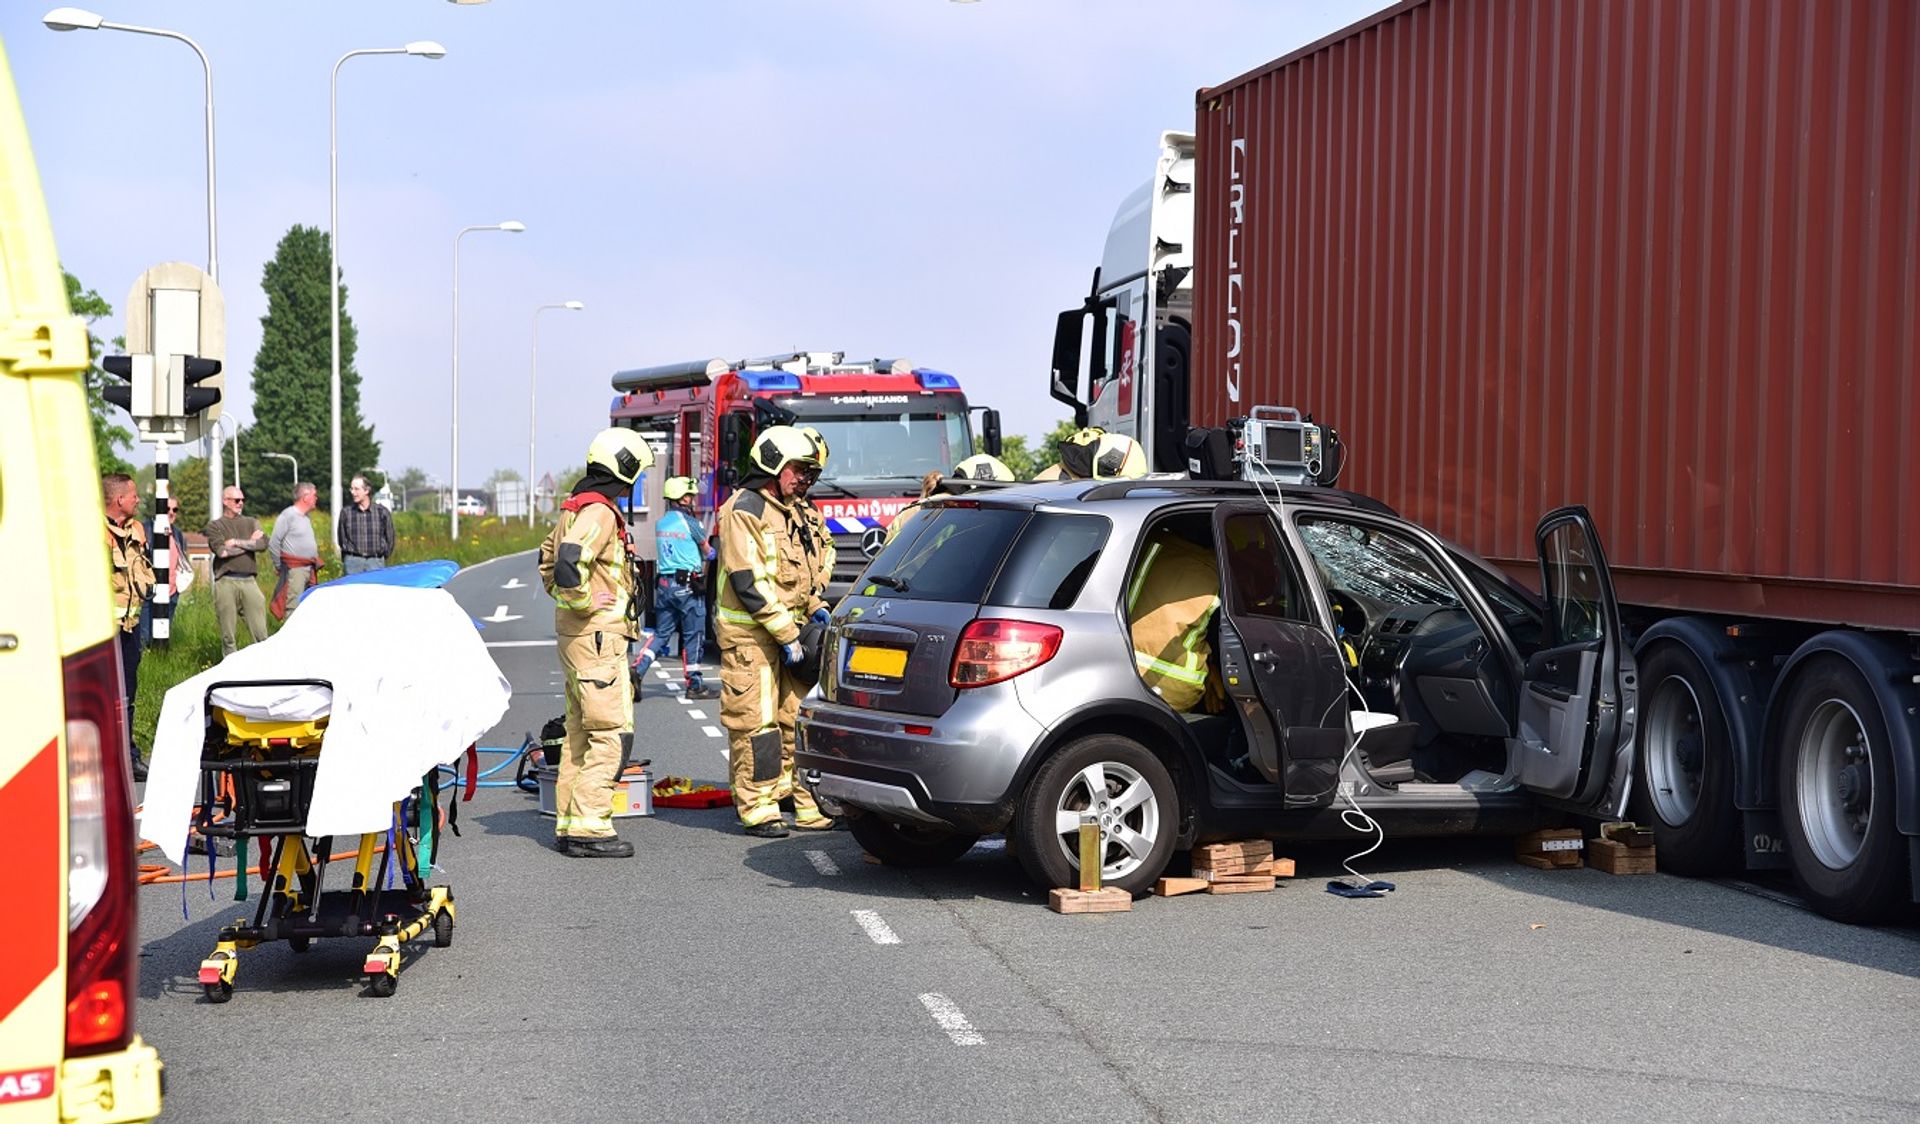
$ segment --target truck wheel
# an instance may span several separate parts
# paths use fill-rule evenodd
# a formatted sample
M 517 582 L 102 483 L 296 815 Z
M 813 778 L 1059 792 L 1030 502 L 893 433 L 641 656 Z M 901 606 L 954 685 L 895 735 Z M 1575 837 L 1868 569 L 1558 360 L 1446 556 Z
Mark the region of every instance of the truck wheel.
M 1102 825 L 1104 850 L 1101 884 L 1138 894 L 1148 891 L 1170 861 L 1180 823 L 1177 789 L 1164 763 L 1142 745 L 1121 736 L 1101 734 L 1079 739 L 1064 746 L 1043 764 L 1027 787 L 1016 817 L 1018 858 L 1034 881 L 1046 889 L 1079 885 L 1079 826 L 1089 819 Z
M 1832 655 L 1812 659 L 1792 682 L 1780 730 L 1779 776 L 1784 832 L 1796 883 L 1820 913 L 1837 920 L 1858 923 L 1878 920 L 1892 911 L 1907 883 L 1906 848 L 1894 825 L 1895 799 L 1891 755 L 1886 724 L 1871 690 L 1850 662 Z
M 1635 820 L 1654 826 L 1660 866 L 1677 874 L 1701 876 L 1719 874 L 1737 867 L 1741 856 L 1740 819 L 1735 805 L 1731 735 L 1712 682 L 1694 654 L 1679 643 L 1659 643 L 1640 662 L 1642 710 L 1633 804 Z
M 930 825 L 903 824 L 887 821 L 869 813 L 850 818 L 849 831 L 862 848 L 886 865 L 909 868 L 921 868 L 947 865 L 956 861 L 968 852 L 978 840 L 978 836 L 960 833 Z

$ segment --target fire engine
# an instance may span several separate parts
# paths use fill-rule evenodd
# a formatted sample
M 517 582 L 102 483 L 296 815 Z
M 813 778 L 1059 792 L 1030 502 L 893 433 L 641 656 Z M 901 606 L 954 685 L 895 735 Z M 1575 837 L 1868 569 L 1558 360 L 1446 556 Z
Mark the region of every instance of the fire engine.
M 894 516 L 919 496 L 919 482 L 928 471 L 945 472 L 975 452 L 970 412 L 981 410 L 981 447 L 998 454 L 1001 424 L 996 410 L 969 406 L 956 376 L 916 366 L 904 359 L 847 360 L 843 352 L 802 352 L 744 360 L 700 360 L 621 371 L 612 378 L 611 424 L 639 430 L 655 449 L 657 460 L 630 516 L 645 557 L 650 519 L 661 513 L 660 486 L 667 476 L 689 476 L 700 482 L 699 511 L 707 523 L 746 473 L 753 436 L 768 425 L 813 426 L 829 445 L 829 463 L 810 495 L 834 533 L 837 558 L 830 594 L 838 597 L 879 550 Z

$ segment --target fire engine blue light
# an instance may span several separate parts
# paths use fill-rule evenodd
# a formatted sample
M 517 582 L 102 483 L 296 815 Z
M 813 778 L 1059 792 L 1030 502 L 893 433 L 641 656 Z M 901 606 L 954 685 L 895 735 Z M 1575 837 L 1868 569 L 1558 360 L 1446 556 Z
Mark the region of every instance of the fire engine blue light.
M 799 391 L 802 384 L 798 375 L 784 371 L 746 370 L 740 372 L 739 376 L 751 391 Z
M 957 378 L 948 374 L 934 370 L 918 369 L 915 373 L 920 384 L 926 390 L 955 390 L 960 389 L 960 384 Z

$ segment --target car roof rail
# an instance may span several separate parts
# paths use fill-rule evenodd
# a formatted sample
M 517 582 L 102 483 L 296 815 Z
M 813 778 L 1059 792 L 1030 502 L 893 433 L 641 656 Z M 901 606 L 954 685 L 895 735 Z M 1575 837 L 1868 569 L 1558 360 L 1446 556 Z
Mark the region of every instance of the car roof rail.
M 1164 478 L 1160 479 L 1145 478 L 1097 484 L 1077 497 L 1083 502 L 1122 499 L 1146 492 L 1160 492 L 1186 495 L 1261 498 L 1280 492 L 1289 500 L 1343 506 L 1391 516 L 1399 514 L 1392 508 L 1375 498 L 1343 490 L 1311 485 L 1256 484 L 1248 481 L 1220 481 Z

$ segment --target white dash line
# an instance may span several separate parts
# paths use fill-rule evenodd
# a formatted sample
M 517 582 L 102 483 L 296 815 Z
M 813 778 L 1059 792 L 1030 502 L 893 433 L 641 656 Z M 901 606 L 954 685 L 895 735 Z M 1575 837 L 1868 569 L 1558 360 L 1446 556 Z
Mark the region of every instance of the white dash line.
M 834 876 L 840 873 L 838 866 L 826 852 L 815 850 L 807 850 L 805 854 L 811 863 L 820 874 L 826 876 Z
M 697 709 L 691 709 L 686 712 L 690 718 L 704 721 L 706 717 L 704 711 Z
M 985 1039 L 951 1000 L 939 993 L 926 993 L 919 996 L 919 1000 L 954 1044 L 960 1046 L 978 1046 L 985 1044 Z
M 902 941 L 877 913 L 871 910 L 851 910 L 851 915 L 867 934 L 874 943 L 881 945 L 899 945 Z
M 676 695 L 675 698 L 677 702 L 684 706 L 690 706 L 693 701 L 683 695 Z
M 717 727 L 713 725 L 705 725 L 702 728 L 704 734 L 711 738 L 719 738 L 723 736 L 722 731 Z
M 663 680 L 671 679 L 669 672 L 664 669 L 656 669 L 656 673 L 657 677 Z

